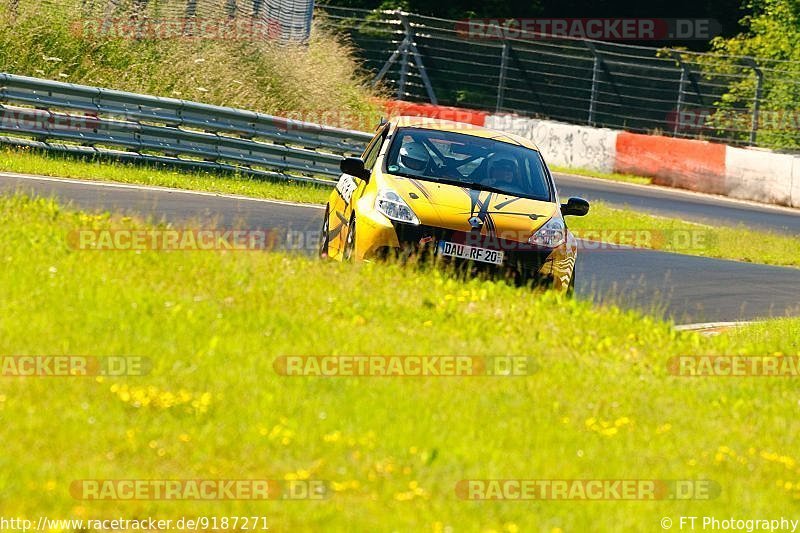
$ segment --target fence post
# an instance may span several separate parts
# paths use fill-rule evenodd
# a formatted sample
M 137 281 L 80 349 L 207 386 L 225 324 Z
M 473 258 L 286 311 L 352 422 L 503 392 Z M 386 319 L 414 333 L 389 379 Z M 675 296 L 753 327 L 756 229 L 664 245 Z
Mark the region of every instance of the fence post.
M 408 53 L 413 53 L 415 65 L 421 77 L 431 104 L 437 105 L 438 101 L 427 73 L 421 54 L 416 45 L 416 35 L 408 20 L 407 13 L 402 20 L 404 26 L 406 37 L 404 40 L 405 44 L 405 54 L 404 59 L 407 64 L 408 58 Z
M 405 36 L 404 41 L 405 45 L 402 50 L 402 55 L 400 76 L 398 84 L 397 97 L 398 100 L 404 100 L 405 87 L 408 73 L 409 63 L 409 48 L 408 44 L 411 39 L 407 17 L 406 13 L 401 13 L 400 17 L 404 27 Z
M 237 0 L 226 0 L 225 5 L 225 12 L 228 19 L 231 20 L 235 18 L 237 14 Z
M 678 94 L 676 106 L 676 118 L 674 122 L 673 135 L 677 135 L 681 120 L 682 114 L 682 109 L 684 101 L 684 86 L 686 79 L 686 70 L 682 68 L 681 73 L 679 84 Z
M 587 123 L 591 126 L 595 126 L 595 120 L 597 97 L 599 78 L 599 72 L 601 65 L 601 60 L 593 43 L 588 41 L 584 41 L 585 46 L 587 47 L 594 57 L 592 73 L 592 82 L 590 94 L 590 98 Z
M 508 59 L 509 43 L 504 39 L 501 55 L 500 71 L 498 85 L 496 107 L 495 113 L 499 113 L 503 105 L 506 73 Z
M 763 85 L 763 72 L 758 66 L 754 58 L 746 58 L 745 63 L 751 68 L 752 68 L 756 76 L 756 85 L 753 106 L 753 111 L 749 141 L 750 145 L 756 145 L 757 132 L 759 123 L 760 103 L 761 96 Z
M 599 57 L 595 56 L 593 64 L 592 81 L 589 106 L 588 119 L 588 123 L 591 127 L 595 125 L 595 116 L 597 96 L 597 86 L 599 75 Z

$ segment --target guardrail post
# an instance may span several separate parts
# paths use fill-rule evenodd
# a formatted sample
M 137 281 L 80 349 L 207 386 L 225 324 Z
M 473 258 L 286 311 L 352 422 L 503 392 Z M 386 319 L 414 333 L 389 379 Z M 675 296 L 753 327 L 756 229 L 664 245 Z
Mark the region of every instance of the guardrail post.
M 508 59 L 509 43 L 504 39 L 501 55 L 500 70 L 498 83 L 496 107 L 496 113 L 499 113 L 503 105 L 506 73 Z
M 749 136 L 749 143 L 752 145 L 756 145 L 757 133 L 759 123 L 760 103 L 763 84 L 763 73 L 756 62 L 754 58 L 746 58 L 745 63 L 751 68 L 752 68 L 756 76 L 756 84 L 753 105 L 753 110 L 750 135 Z

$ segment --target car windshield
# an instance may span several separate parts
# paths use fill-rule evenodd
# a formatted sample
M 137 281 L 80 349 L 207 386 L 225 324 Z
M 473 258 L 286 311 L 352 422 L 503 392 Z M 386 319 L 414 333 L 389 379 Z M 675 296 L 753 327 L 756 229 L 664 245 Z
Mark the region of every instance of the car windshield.
M 551 201 L 550 186 L 542 158 L 537 151 L 521 146 L 495 140 L 455 132 L 412 128 L 400 128 L 395 136 L 387 158 L 386 170 L 392 174 L 426 180 L 458 184 L 467 187 L 486 190 L 545 201 Z

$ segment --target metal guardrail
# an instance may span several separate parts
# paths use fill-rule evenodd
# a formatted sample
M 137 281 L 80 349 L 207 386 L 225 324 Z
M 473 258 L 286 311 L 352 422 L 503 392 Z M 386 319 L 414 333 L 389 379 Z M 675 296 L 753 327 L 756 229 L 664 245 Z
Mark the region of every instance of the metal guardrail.
M 339 162 L 344 155 L 360 155 L 371 134 L 283 118 L 250 111 L 170 98 L 166 98 L 0 73 L 0 143 L 81 154 L 239 172 L 251 175 L 328 184 L 340 175 Z

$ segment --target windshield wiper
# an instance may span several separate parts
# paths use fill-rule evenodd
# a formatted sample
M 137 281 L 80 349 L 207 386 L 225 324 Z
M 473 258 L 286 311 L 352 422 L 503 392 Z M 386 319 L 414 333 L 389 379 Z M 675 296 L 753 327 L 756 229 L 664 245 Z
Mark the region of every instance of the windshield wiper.
M 466 183 L 462 182 L 463 185 L 469 188 L 489 192 L 511 196 L 519 196 L 519 194 L 511 192 L 495 187 L 485 185 L 478 183 L 474 183 L 468 182 Z

